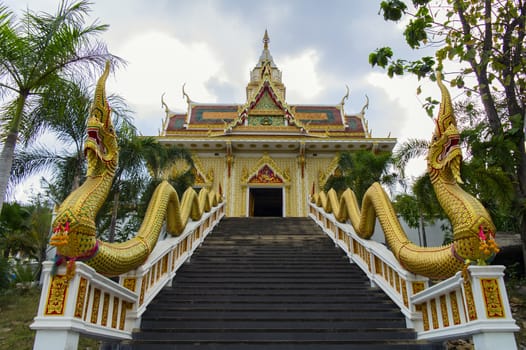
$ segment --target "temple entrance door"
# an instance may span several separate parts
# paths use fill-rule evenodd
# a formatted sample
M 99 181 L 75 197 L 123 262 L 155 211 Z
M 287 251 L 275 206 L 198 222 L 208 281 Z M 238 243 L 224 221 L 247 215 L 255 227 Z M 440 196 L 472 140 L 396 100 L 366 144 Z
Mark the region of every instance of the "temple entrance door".
M 283 217 L 283 188 L 249 188 L 249 216 L 262 217 Z

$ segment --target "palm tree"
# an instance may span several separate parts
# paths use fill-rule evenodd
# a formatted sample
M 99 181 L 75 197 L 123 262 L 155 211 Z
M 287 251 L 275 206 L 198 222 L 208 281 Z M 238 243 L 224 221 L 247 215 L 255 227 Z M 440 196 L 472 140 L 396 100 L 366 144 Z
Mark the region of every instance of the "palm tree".
M 17 141 L 21 137 L 25 137 L 24 142 L 32 141 L 30 135 L 37 135 L 42 124 L 31 111 L 43 103 L 47 96 L 55 94 L 64 87 L 65 77 L 70 79 L 90 76 L 109 59 L 114 61 L 113 66 L 121 60 L 108 53 L 106 46 L 97 38 L 109 27 L 95 22 L 86 26 L 84 18 L 90 10 L 88 1 L 84 0 L 73 2 L 62 0 L 55 14 L 25 12 L 21 20 L 17 22 L 12 12 L 6 6 L 0 6 L 0 98 L 5 102 L 1 108 L 1 122 L 4 144 L 0 157 L 0 210 L 3 205 Z
M 83 84 L 79 83 L 68 82 L 60 92 L 53 95 L 46 96 L 46 102 L 34 109 L 33 114 L 43 121 L 44 127 L 41 129 L 46 131 L 48 137 L 52 137 L 59 141 L 59 147 L 49 148 L 37 142 L 34 146 L 25 148 L 17 151 L 14 158 L 8 186 L 15 186 L 30 176 L 50 171 L 52 181 L 43 180 L 49 196 L 56 204 L 61 203 L 70 192 L 78 187 L 84 181 L 85 167 L 85 161 L 83 151 L 83 144 L 86 133 L 86 127 L 93 93 Z M 131 117 L 131 113 L 122 98 L 118 96 L 110 95 L 108 99 L 111 105 L 117 130 L 122 127 L 127 128 L 133 128 Z
M 51 232 L 52 210 L 48 204 L 43 202 L 40 197 L 36 197 L 31 205 L 30 226 L 29 234 L 33 243 L 33 249 L 32 256 L 38 263 L 39 268 L 36 274 L 36 279 L 39 280 L 42 263 L 46 260 L 47 256 L 48 243 Z
M 106 240 L 110 242 L 127 239 L 129 235 L 134 234 L 139 227 L 152 194 L 159 183 L 163 180 L 167 180 L 173 185 L 180 195 L 193 183 L 193 175 L 192 171 L 193 163 L 190 153 L 184 148 L 168 145 L 162 145 L 155 138 L 139 136 L 135 128 L 127 127 L 116 127 L 119 146 L 119 164 L 116 171 L 113 184 L 108 197 L 110 200 L 106 202 L 99 212 L 98 219 L 98 231 L 104 234 Z M 174 165 L 184 163 L 184 171 L 175 173 L 171 171 Z M 116 234 L 119 227 L 119 235 Z
M 6 203 L 0 215 L 0 250 L 2 253 L 3 258 L 8 259 L 9 257 L 18 253 L 22 253 L 26 254 L 30 251 L 31 239 L 26 234 L 29 227 L 29 222 L 30 212 L 24 207 L 17 203 Z
M 368 188 L 375 182 L 380 182 L 391 186 L 397 178 L 396 174 L 388 172 L 388 169 L 391 162 L 391 153 L 383 153 L 375 154 L 370 151 L 358 151 L 356 152 L 341 152 L 339 160 L 336 175 L 330 177 L 327 181 L 324 187 L 325 191 L 333 188 L 339 193 L 343 192 L 346 188 L 351 188 L 354 192 L 357 198 L 360 203 Z

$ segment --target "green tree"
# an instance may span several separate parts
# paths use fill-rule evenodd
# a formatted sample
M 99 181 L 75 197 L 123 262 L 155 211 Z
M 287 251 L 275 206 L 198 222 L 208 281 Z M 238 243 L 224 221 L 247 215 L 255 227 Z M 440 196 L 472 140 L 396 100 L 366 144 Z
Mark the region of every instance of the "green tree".
M 17 203 L 5 203 L 0 215 L 0 248 L 2 252 L 2 256 L 6 259 L 10 258 L 18 253 L 22 253 L 26 255 L 30 254 L 31 250 L 31 240 L 27 233 L 29 229 L 29 224 L 30 212 L 23 206 Z
M 98 38 L 109 27 L 95 22 L 86 26 L 85 17 L 89 11 L 90 2 L 84 0 L 75 2 L 61 1 L 55 14 L 25 12 L 19 22 L 6 6 L 0 6 L 0 97 L 3 101 L 0 118 L 4 143 L 0 157 L 0 209 L 5 197 L 8 180 L 12 165 L 16 145 L 19 138 L 26 137 L 23 141 L 30 142 L 28 135 L 37 135 L 41 124 L 32 112 L 35 107 L 43 103 L 50 94 L 56 94 L 64 85 L 64 79 L 80 79 L 90 75 L 103 66 L 106 60 L 110 59 L 118 63 L 118 59 L 109 54 L 105 46 Z
M 68 82 L 64 89 L 53 95 L 46 96 L 46 102 L 33 111 L 43 123 L 47 138 L 53 137 L 59 143 L 52 148 L 42 145 L 37 141 L 31 146 L 16 151 L 9 181 L 9 186 L 15 186 L 29 177 L 46 172 L 50 174 L 51 182 L 43 178 L 42 180 L 48 196 L 56 204 L 60 204 L 70 192 L 78 187 L 84 181 L 85 171 L 85 163 L 83 145 L 86 134 L 86 127 L 93 93 L 84 84 Z M 114 123 L 117 131 L 121 128 L 133 128 L 131 114 L 123 99 L 118 96 L 110 95 L 108 99 L 112 107 Z
M 335 175 L 331 176 L 327 181 L 323 189 L 328 191 L 331 187 L 339 193 L 348 188 L 353 190 L 359 202 L 360 203 L 367 189 L 375 182 L 380 182 L 389 185 L 393 184 L 396 179 L 396 174 L 392 173 L 388 171 L 391 160 L 391 153 L 383 153 L 375 154 L 370 151 L 358 151 L 356 152 L 342 152 L 339 158 L 338 167 Z
M 499 1 L 495 0 L 472 1 L 464 0 L 412 0 L 413 10 L 409 10 L 406 2 L 399 0 L 386 0 L 381 2 L 380 11 L 387 21 L 397 21 L 406 16 L 411 17 L 404 31 L 405 41 L 413 49 L 432 48 L 436 51 L 434 57 L 427 56 L 417 60 L 395 59 L 393 51 L 390 47 L 379 48 L 369 56 L 369 61 L 373 66 L 377 65 L 387 69 L 388 76 L 401 75 L 408 72 L 422 78 L 428 76 L 434 79 L 434 70 L 444 70 L 444 62 L 450 61 L 455 63 L 455 72 L 445 73 L 451 85 L 463 89 L 468 96 L 476 95 L 483 111 L 483 117 L 487 132 L 485 142 L 478 144 L 491 151 L 493 145 L 500 143 L 506 146 L 509 156 L 496 162 L 495 167 L 500 167 L 514 188 L 513 207 L 518 208 L 517 220 L 523 243 L 523 256 L 526 262 L 526 178 L 526 161 L 524 123 L 526 112 L 526 49 L 525 45 L 526 25 L 526 2 L 522 0 Z M 428 97 L 426 106 L 430 114 L 436 102 Z M 504 101 L 503 108 L 499 108 L 500 101 Z
M 29 208 L 30 213 L 29 220 L 29 225 L 27 233 L 31 241 L 30 258 L 32 258 L 38 262 L 38 269 L 35 275 L 35 279 L 38 280 L 40 276 L 42 263 L 46 260 L 47 255 L 48 243 L 51 232 L 52 210 L 50 203 L 46 202 L 40 195 L 33 198 Z
M 110 200 L 106 202 L 99 212 L 98 218 L 99 224 L 98 229 L 105 239 L 111 242 L 115 240 L 120 241 L 128 239 L 129 235 L 134 235 L 142 222 L 147 207 L 154 190 L 161 181 L 168 180 L 174 187 L 180 196 L 187 188 L 193 184 L 194 179 L 192 171 L 193 163 L 190 152 L 183 148 L 170 145 L 162 145 L 154 137 L 144 137 L 137 135 L 137 131 L 132 128 L 122 129 L 118 132 L 120 152 L 119 163 L 109 195 Z M 173 171 L 176 164 L 183 167 L 182 172 Z

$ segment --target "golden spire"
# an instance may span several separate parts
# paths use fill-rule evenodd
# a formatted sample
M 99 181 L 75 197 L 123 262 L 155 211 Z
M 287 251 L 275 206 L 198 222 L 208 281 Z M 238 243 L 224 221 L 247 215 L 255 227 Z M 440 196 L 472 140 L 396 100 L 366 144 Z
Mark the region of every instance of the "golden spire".
M 264 46 L 264 50 L 268 50 L 268 44 L 270 41 L 268 34 L 268 32 L 266 29 L 264 35 L 263 40 Z

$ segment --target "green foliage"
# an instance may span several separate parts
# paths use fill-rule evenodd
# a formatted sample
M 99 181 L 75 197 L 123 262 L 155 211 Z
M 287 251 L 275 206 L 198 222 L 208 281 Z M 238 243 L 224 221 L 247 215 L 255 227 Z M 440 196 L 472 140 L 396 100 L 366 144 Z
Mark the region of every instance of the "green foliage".
M 18 263 L 12 268 L 14 277 L 13 282 L 14 283 L 27 283 L 35 281 L 36 275 L 36 273 L 32 266 L 28 264 Z
M 473 105 L 470 100 L 455 104 L 458 127 L 461 131 L 461 138 L 465 156 L 461 169 L 461 176 L 464 182 L 461 186 L 469 193 L 475 196 L 489 211 L 497 228 L 503 231 L 519 231 L 520 227 L 517 218 L 521 216 L 522 206 L 517 204 L 519 200 L 514 185 L 516 181 L 514 174 L 505 171 L 506 164 L 518 163 L 516 158 L 519 153 L 514 142 L 510 139 L 517 131 L 513 129 L 512 122 L 506 123 L 507 129 L 498 134 L 494 134 L 482 116 L 482 112 Z M 426 156 L 430 142 L 423 140 L 411 139 L 398 145 L 393 157 L 395 165 L 403 175 L 404 169 L 408 161 L 416 157 Z M 430 220 L 434 215 L 444 215 L 436 209 L 438 205 L 434 196 L 422 197 L 422 196 L 433 192 L 431 186 L 422 179 L 418 179 L 413 186 L 413 194 L 421 193 L 421 203 L 418 206 Z M 409 224 L 416 220 L 415 213 L 404 207 L 406 199 L 404 195 L 396 199 L 401 201 L 396 209 Z M 414 195 L 410 196 L 415 202 L 420 202 Z M 429 203 L 437 203 L 429 207 Z
M 385 68 L 389 63 L 389 62 L 393 55 L 393 52 L 391 48 L 388 47 L 378 48 L 377 50 L 369 55 L 369 62 L 373 67 L 376 65 L 381 66 L 379 67 Z
M 433 20 L 429 13 L 428 9 L 425 7 L 420 7 L 417 13 L 416 19 L 411 19 L 405 30 L 404 34 L 406 41 L 410 47 L 414 49 L 420 47 L 422 42 L 424 44 L 428 41 L 427 31 L 432 25 Z
M 84 0 L 73 2 L 64 0 L 59 3 L 56 14 L 36 13 L 26 9 L 19 21 L 7 7 L 0 5 L 0 97 L 2 101 L 0 108 L 0 133 L 5 142 L 0 155 L 2 162 L 0 166 L 0 210 L 3 204 L 16 146 L 19 140 L 29 144 L 46 126 L 35 111 L 51 97 L 60 92 L 64 85 L 65 79 L 81 81 L 102 68 L 107 60 L 112 60 L 115 67 L 121 60 L 109 54 L 103 42 L 99 40 L 100 35 L 109 27 L 98 23 L 86 24 L 85 18 L 89 15 L 91 2 Z
M 386 21 L 399 21 L 405 14 L 411 17 L 404 31 L 404 36 L 408 46 L 415 49 L 425 46 L 436 47 L 435 59 L 429 57 L 413 60 L 396 59 L 390 47 L 378 49 L 370 55 L 369 61 L 372 66 L 378 66 L 387 69 L 387 73 L 390 77 L 408 72 L 420 78 L 428 76 L 435 70 L 442 70 L 444 60 L 465 63 L 450 79 L 451 85 L 466 89 L 467 95 L 477 91 L 482 99 L 493 99 L 493 91 L 504 91 L 509 101 L 508 110 L 521 110 L 520 115 L 524 115 L 526 80 L 525 24 L 526 20 L 526 6 L 520 1 L 501 1 L 493 0 L 484 2 L 470 1 L 446 0 L 434 3 L 428 0 L 412 1 L 413 9 L 409 10 L 404 1 L 395 0 L 380 2 L 380 11 Z M 493 120 L 494 131 L 498 124 L 491 101 L 486 104 L 488 118 Z M 467 86 L 468 80 L 476 83 Z M 466 79 L 472 76 L 476 79 Z
M 399 21 L 407 8 L 407 7 L 403 1 L 397 0 L 388 0 L 386 1 L 382 1 L 380 6 L 381 8 L 380 12 L 383 14 L 385 20 Z
M 337 175 L 329 178 L 324 187 L 326 191 L 333 187 L 339 193 L 343 192 L 346 188 L 350 188 L 354 191 L 360 203 L 367 189 L 376 181 L 391 184 L 395 176 L 387 171 L 389 165 L 391 161 L 391 155 L 388 153 L 375 154 L 370 151 L 358 151 L 356 152 L 341 152 L 339 161 Z
M 7 258 L 0 256 L 0 296 L 2 293 L 2 291 L 6 290 L 10 285 L 10 277 L 11 271 L 9 263 Z
M 3 257 L 7 258 L 18 253 L 26 254 L 30 254 L 31 250 L 31 238 L 26 234 L 29 227 L 29 222 L 30 212 L 24 207 L 17 203 L 4 203 L 0 217 L 0 249 Z
M 401 216 L 410 228 L 419 228 L 419 223 L 420 212 L 418 201 L 414 195 L 410 195 L 404 193 L 396 196 L 393 204 L 397 214 Z
M 396 58 L 390 47 L 379 49 L 390 54 L 378 59 L 378 50 L 369 56 L 372 67 L 377 65 L 387 70 L 390 77 L 407 73 L 414 74 L 419 78 L 428 76 L 433 80 L 433 70 L 443 71 L 447 61 L 452 61 L 455 71 L 442 74 L 452 87 L 463 89 L 467 97 L 477 97 L 478 102 L 465 109 L 470 114 L 479 106 L 484 110 L 463 134 L 468 155 L 462 171 L 466 184 L 466 189 L 477 196 L 490 211 L 498 229 L 520 231 L 523 242 L 523 256 L 526 264 L 526 139 L 525 134 L 526 92 L 526 3 L 521 0 L 502 1 L 496 0 L 478 1 L 458 0 L 412 1 L 414 9 L 408 10 L 405 1 L 382 1 L 380 7 L 386 20 L 399 21 L 405 14 L 411 17 L 404 31 L 406 42 L 410 48 L 432 47 L 436 49 L 434 61 L 419 59 L 411 61 Z M 436 104 L 432 98 L 426 98 L 425 109 L 430 116 Z M 417 69 L 420 65 L 425 69 Z

